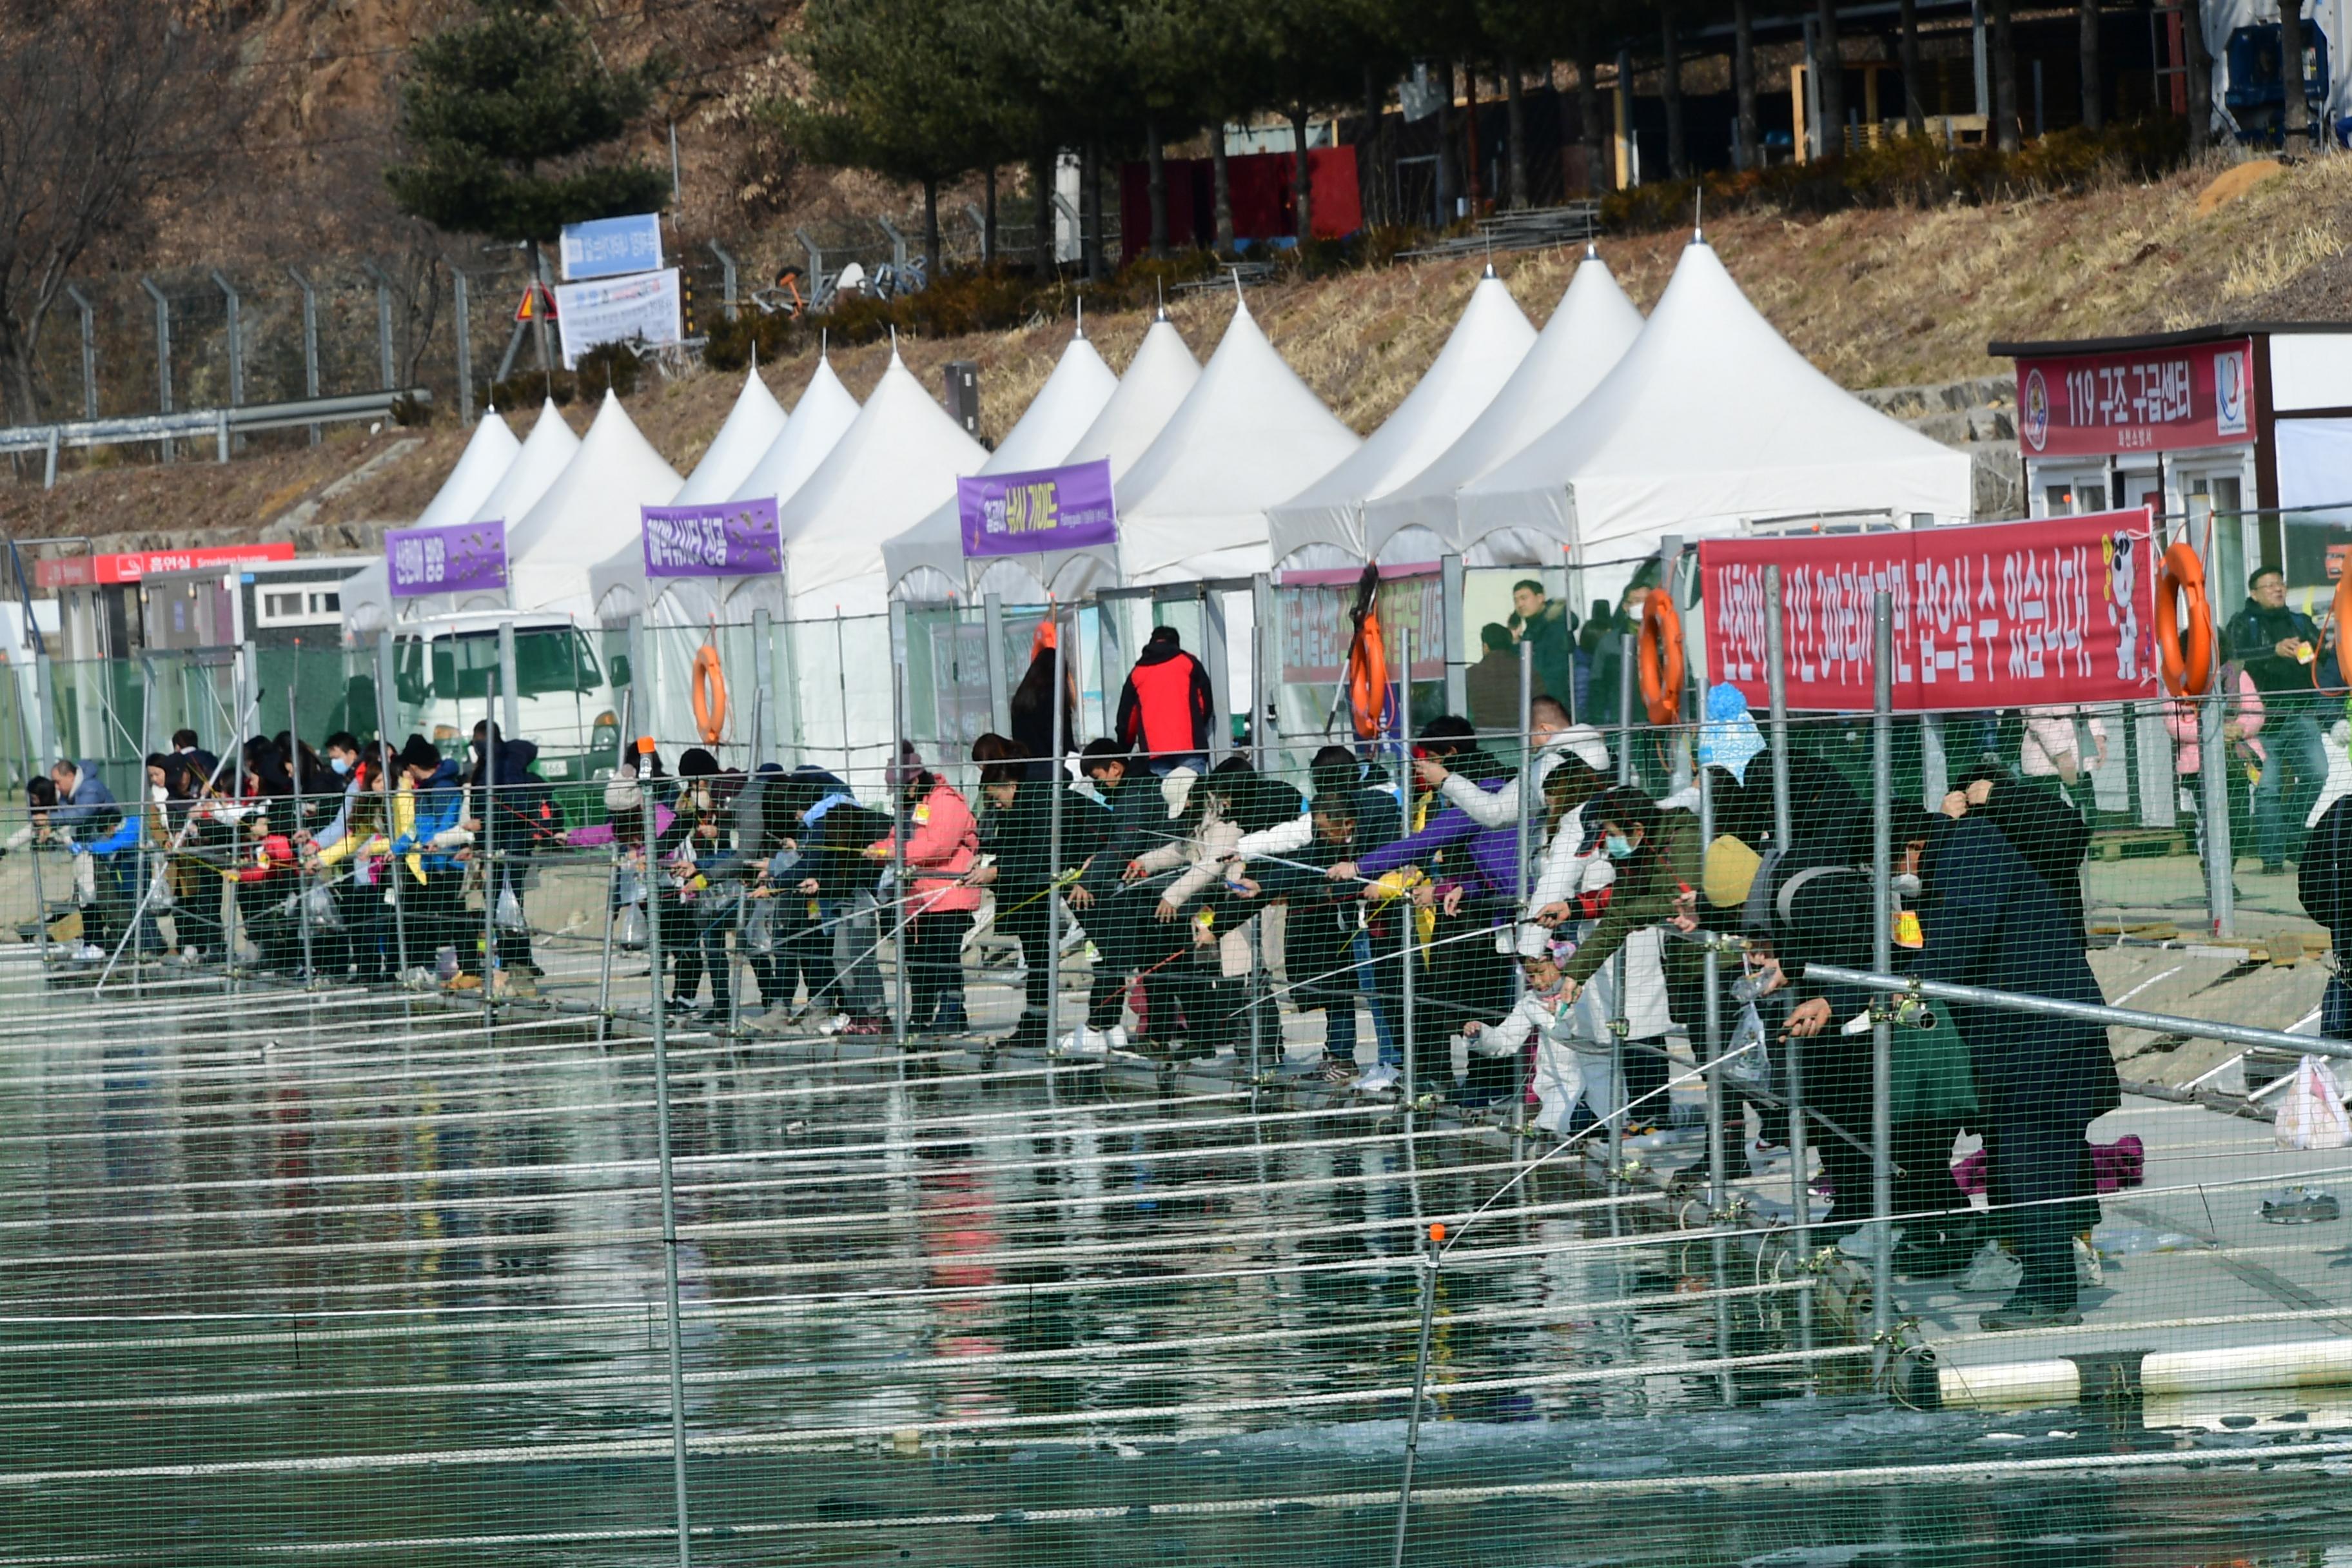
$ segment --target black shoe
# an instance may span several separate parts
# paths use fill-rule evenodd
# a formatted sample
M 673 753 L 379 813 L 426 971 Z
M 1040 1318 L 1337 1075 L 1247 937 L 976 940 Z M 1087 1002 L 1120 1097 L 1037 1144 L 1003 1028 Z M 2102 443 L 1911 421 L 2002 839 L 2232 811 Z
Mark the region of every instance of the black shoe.
M 1044 1049 L 1049 1042 L 1045 1026 L 1043 1021 L 1023 1018 L 1010 1033 L 1000 1040 L 992 1043 L 995 1048 L 1029 1049 Z
M 1985 1332 L 1999 1332 L 2021 1330 L 2075 1326 L 2082 1322 L 2082 1315 L 2074 1306 L 2060 1306 L 2018 1295 L 1993 1310 L 1979 1314 L 1979 1328 Z

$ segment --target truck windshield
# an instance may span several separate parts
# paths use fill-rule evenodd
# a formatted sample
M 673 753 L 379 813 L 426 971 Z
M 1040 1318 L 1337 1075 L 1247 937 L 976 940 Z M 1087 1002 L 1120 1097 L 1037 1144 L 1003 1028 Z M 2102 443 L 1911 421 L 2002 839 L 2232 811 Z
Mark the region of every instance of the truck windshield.
M 499 664 L 499 640 L 494 628 L 401 644 L 397 677 L 400 700 L 414 703 L 484 699 L 488 693 Z M 518 694 L 523 700 L 542 695 L 593 692 L 603 684 L 603 675 L 590 641 L 574 627 L 519 630 L 516 638 Z

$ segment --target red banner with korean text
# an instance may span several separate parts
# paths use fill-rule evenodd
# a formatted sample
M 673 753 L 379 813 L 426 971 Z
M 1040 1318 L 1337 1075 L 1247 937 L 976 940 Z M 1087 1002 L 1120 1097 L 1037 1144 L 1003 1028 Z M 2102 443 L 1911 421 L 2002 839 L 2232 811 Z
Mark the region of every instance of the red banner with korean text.
M 1781 566 L 1787 700 L 1792 710 L 1868 711 L 1874 703 L 1873 616 L 1876 591 L 1891 594 L 1894 623 L 1894 705 L 1900 711 L 1944 711 L 2142 700 L 2159 696 L 2152 616 L 2155 567 L 2150 516 L 2141 509 L 2035 521 L 1862 534 L 1702 541 L 1697 546 L 1711 679 L 1732 681 L 1759 712 L 1768 704 L 1763 574 L 1769 563 Z
M 2075 355 L 2021 358 L 2018 363 L 2018 428 L 2021 444 L 2030 457 L 2100 456 L 2246 444 L 2256 439 L 2252 340 L 2242 340 Z

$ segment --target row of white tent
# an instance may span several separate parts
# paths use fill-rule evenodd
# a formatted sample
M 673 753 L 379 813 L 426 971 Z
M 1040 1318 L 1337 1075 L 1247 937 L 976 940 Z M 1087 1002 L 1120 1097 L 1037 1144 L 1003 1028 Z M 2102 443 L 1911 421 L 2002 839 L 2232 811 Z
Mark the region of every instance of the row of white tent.
M 609 395 L 583 438 L 548 405 L 523 441 L 488 414 L 417 526 L 505 522 L 509 569 L 507 595 L 394 606 L 380 565 L 346 585 L 346 625 L 364 635 L 401 614 L 500 608 L 614 625 L 635 613 L 671 626 L 747 619 L 754 607 L 800 618 L 880 613 L 889 600 L 1075 598 L 1099 585 L 1139 585 L 1289 569 L 1429 563 L 1455 552 L 1474 565 L 1627 559 L 1670 532 L 1692 539 L 1801 517 L 1875 513 L 1963 521 L 1970 515 L 1971 460 L 1863 405 L 1812 367 L 1748 303 L 1709 246 L 1694 237 L 1647 321 L 1590 250 L 1540 333 L 1489 269 L 1424 378 L 1370 437 L 1356 437 L 1282 360 L 1242 303 L 1204 367 L 1162 312 L 1120 376 L 1078 331 L 1024 416 L 992 455 L 966 435 L 894 355 L 862 407 L 823 360 L 789 416 L 754 372 L 692 474 L 682 481 Z M 1041 556 L 965 560 L 954 500 L 958 477 L 1108 460 L 1119 524 L 1117 544 Z M 775 499 L 785 557 L 782 577 L 646 580 L 640 550 L 641 507 Z

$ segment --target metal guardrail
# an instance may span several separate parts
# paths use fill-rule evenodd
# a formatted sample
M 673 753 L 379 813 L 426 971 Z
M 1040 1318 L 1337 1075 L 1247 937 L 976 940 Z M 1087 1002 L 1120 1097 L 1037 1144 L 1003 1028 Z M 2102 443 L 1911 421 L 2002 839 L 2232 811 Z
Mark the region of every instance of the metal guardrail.
M 2341 1059 L 2352 1059 L 2352 1043 L 2221 1022 L 2147 1012 L 2136 1009 L 2074 1003 L 2000 990 L 1851 969 L 1811 962 L 1805 967 L 1806 976 L 1877 992 L 2002 1009 L 2034 1016 L 2228 1043 Z
M 1545 248 L 1589 241 L 1599 235 L 1599 204 L 1584 200 L 1554 207 L 1498 212 L 1478 219 L 1474 233 L 1398 252 L 1398 259 L 1415 259 Z
M 215 437 L 218 461 L 227 462 L 231 437 L 235 434 L 386 416 L 403 400 L 429 405 L 433 395 L 428 387 L 420 386 L 278 403 L 0 428 L 0 453 L 46 452 L 45 488 L 54 487 L 58 453 L 64 448 Z

